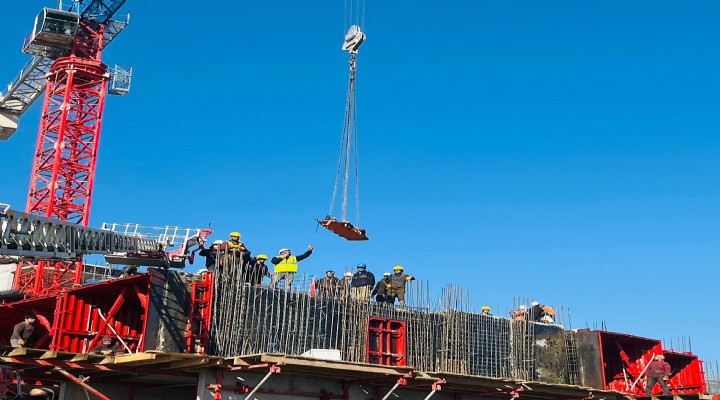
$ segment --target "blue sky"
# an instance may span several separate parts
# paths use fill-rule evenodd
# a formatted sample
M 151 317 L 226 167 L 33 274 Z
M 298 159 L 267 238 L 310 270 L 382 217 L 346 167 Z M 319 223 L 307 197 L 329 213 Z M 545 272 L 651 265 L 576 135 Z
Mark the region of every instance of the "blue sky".
M 312 242 L 317 252 L 301 265 L 308 273 L 320 273 L 330 267 L 341 271 L 363 261 L 377 274 L 401 263 L 410 274 L 429 280 L 434 292 L 449 283 L 468 287 L 476 300 L 501 310 L 509 308 L 515 297 L 531 298 L 570 309 L 573 327 L 585 327 L 604 320 L 610 330 L 661 339 L 691 337 L 693 351 L 706 360 L 720 360 L 716 337 L 720 248 L 720 98 L 720 58 L 718 54 L 720 3 L 653 1 L 448 1 L 368 1 L 365 28 L 368 38 L 358 55 L 358 97 L 362 222 L 372 240 L 350 244 L 325 231 L 316 231 L 313 219 L 326 215 L 333 184 L 347 81 L 347 54 L 339 50 L 343 35 L 343 2 L 232 1 L 160 3 L 129 0 L 132 24 L 104 54 L 107 64 L 131 64 L 135 70 L 132 92 L 124 98 L 109 97 L 104 119 L 91 222 L 136 222 L 148 225 L 214 226 L 217 239 L 239 229 L 252 252 L 273 254 L 283 246 L 299 251 Z M 11 140 L 0 144 L 0 165 L 6 178 L 0 200 L 24 208 L 39 117 L 38 103 L 21 119 L 21 128 Z M 19 49 L 37 11 L 53 2 L 17 1 L 4 5 L 4 35 L 0 45 L 0 81 L 11 81 L 28 58 Z

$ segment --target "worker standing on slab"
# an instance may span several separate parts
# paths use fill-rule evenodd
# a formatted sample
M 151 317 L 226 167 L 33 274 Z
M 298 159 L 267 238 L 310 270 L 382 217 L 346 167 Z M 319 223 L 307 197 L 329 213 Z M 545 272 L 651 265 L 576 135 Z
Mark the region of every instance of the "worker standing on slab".
M 392 291 L 391 296 L 392 301 L 388 301 L 388 303 L 393 304 L 396 297 L 399 301 L 399 305 L 404 308 L 405 304 L 406 285 L 408 281 L 415 280 L 415 278 L 411 276 L 404 273 L 404 267 L 397 265 L 393 268 L 394 274 L 390 278 Z
M 392 296 L 392 290 L 391 273 L 385 272 L 382 279 L 378 281 L 375 287 L 370 295 L 375 297 L 376 302 L 381 303 L 385 303 L 394 304 L 394 296 Z
M 219 251 L 220 245 L 224 242 L 221 240 L 214 241 L 209 249 L 204 248 L 199 252 L 200 256 L 204 256 L 206 258 L 205 267 L 208 271 L 214 271 L 218 262 L 218 257 L 220 250 Z
M 347 300 L 351 299 L 352 280 L 353 276 L 352 272 L 344 272 L 343 279 L 340 284 L 341 288 L 340 289 L 340 300 Z
M 656 383 L 660 384 L 663 390 L 663 395 L 668 395 L 669 391 L 667 383 L 671 370 L 670 364 L 664 361 L 665 357 L 662 355 L 656 355 L 648 366 L 646 373 L 647 380 L 646 391 L 646 396 L 651 396 L 654 387 Z
M 520 305 L 518 308 L 510 312 L 510 317 L 514 320 L 520 320 L 524 321 L 527 320 L 528 316 L 528 310 L 526 305 Z
M 264 277 L 273 277 L 269 272 L 268 266 L 265 263 L 268 258 L 268 256 L 264 254 L 260 254 L 255 258 L 251 259 L 250 263 L 244 272 L 245 272 L 246 277 L 242 280 L 248 283 L 252 286 L 257 286 L 261 285 Z
M 19 323 L 14 326 L 12 335 L 10 341 L 12 347 L 29 347 L 29 342 L 34 332 L 35 327 L 33 325 L 36 319 L 35 315 L 29 314 L 24 316 L 24 321 Z
M 365 263 L 361 263 L 357 265 L 357 272 L 353 275 L 351 287 L 353 298 L 358 301 L 366 302 L 370 300 L 372 290 L 375 285 L 375 275 L 368 271 Z
M 317 281 L 316 288 L 318 292 L 318 297 L 323 298 L 332 298 L 336 297 L 339 293 L 341 286 L 341 281 L 333 275 L 336 273 L 332 270 L 328 270 L 325 277 Z
M 102 337 L 101 343 L 95 346 L 89 353 L 92 354 L 96 354 L 108 356 L 113 356 L 117 354 L 121 354 L 125 352 L 125 349 L 119 344 L 115 344 L 113 339 L 110 335 L 106 335 Z
M 488 306 L 486 305 L 482 307 L 481 312 L 482 315 L 491 316 L 493 315 L 490 312 L 491 308 Z
M 312 245 L 309 245 L 307 251 L 301 255 L 296 257 L 292 255 L 290 249 L 284 248 L 279 251 L 279 256 L 273 257 L 270 261 L 275 265 L 274 269 L 274 273 L 269 287 L 274 289 L 281 280 L 284 280 L 285 291 L 290 291 L 293 280 L 298 270 L 298 263 L 311 255 L 314 249 Z

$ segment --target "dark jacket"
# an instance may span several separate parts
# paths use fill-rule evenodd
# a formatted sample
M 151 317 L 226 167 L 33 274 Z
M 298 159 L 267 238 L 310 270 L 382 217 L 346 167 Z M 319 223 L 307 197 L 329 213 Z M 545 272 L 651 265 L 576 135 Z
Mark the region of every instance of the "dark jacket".
M 20 322 L 14 326 L 13 332 L 11 338 L 12 339 L 22 339 L 26 341 L 32 336 L 35 328 L 33 324 L 29 324 L 25 322 Z
M 258 285 L 262 284 L 262 278 L 271 276 L 269 272 L 268 266 L 263 263 L 258 262 L 254 257 L 246 266 L 243 272 L 243 281 L 248 283 L 252 285 Z
M 200 256 L 206 257 L 205 268 L 211 271 L 215 268 L 218 255 L 218 249 L 213 246 L 208 249 L 204 248 L 199 252 Z
M 125 353 L 125 349 L 119 344 L 115 345 L 116 344 L 111 344 L 110 346 L 106 346 L 104 343 L 100 343 L 93 348 L 89 353 L 95 354 L 112 355 Z M 109 351 L 109 354 L 103 354 L 103 351 Z
M 298 256 L 295 256 L 297 261 L 299 262 L 305 259 L 311 255 L 312 254 L 312 250 L 307 250 L 306 252 Z M 283 259 L 285 258 L 276 256 L 271 259 L 272 263 L 276 265 L 283 261 Z
M 404 289 L 407 282 L 407 281 L 411 280 L 415 280 L 415 278 L 409 275 L 403 273 L 399 275 L 395 274 L 391 275 L 390 279 L 392 286 L 393 289 Z
M 319 279 L 316 284 L 316 287 L 319 293 L 319 294 L 333 296 L 337 295 L 339 291 L 341 285 L 341 281 L 337 278 L 333 276 L 334 277 L 327 277 Z
M 529 320 L 533 321 L 538 322 L 543 318 L 544 312 L 541 306 L 539 305 L 533 305 L 529 310 L 530 319 Z
M 392 294 L 392 284 L 390 279 L 386 279 L 384 278 L 377 282 L 377 283 L 375 287 L 371 293 L 372 297 L 378 294 L 383 295 L 388 295 Z
M 671 367 L 667 362 L 663 361 L 651 361 L 648 367 L 646 375 L 649 377 L 662 377 L 669 376 L 671 372 Z
M 366 271 L 362 273 L 358 271 L 353 275 L 352 280 L 351 286 L 356 288 L 368 286 L 372 287 L 376 284 L 374 275 L 370 272 Z

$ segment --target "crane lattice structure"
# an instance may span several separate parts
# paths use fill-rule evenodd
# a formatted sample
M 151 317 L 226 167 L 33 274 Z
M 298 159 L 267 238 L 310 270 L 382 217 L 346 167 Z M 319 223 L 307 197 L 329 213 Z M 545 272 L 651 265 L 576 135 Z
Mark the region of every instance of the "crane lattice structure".
M 17 131 L 20 116 L 45 92 L 26 208 L 26 212 L 88 226 L 102 118 L 106 94 L 124 95 L 129 91 L 131 68 L 118 66 L 109 69 L 101 60 L 102 51 L 128 25 L 128 20 L 118 21 L 112 19 L 127 0 L 76 0 L 64 9 L 45 8 L 36 18 L 32 31 L 23 44 L 23 51 L 33 57 L 7 87 L 7 93 L 0 93 L 0 139 L 6 140 Z M 56 261 L 41 261 L 37 263 L 24 263 L 15 278 L 15 288 L 29 296 L 51 294 L 80 283 L 82 276 L 82 260 L 74 262 Z

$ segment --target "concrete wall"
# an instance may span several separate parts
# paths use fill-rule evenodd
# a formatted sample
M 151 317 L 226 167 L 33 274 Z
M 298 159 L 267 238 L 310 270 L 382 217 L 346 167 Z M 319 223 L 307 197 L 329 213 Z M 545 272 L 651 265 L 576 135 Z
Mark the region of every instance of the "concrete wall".
M 88 384 L 101 393 L 113 400 L 155 400 L 159 399 L 166 400 L 195 400 L 195 387 L 190 387 L 181 389 L 165 388 L 134 387 L 134 397 L 132 397 L 132 389 L 126 385 L 94 384 L 91 379 Z M 65 383 L 61 385 L 59 397 L 55 399 L 64 400 L 83 400 L 88 399 L 86 392 L 82 387 L 74 383 Z M 89 394 L 89 399 L 96 400 L 96 396 Z
M 320 393 L 322 391 L 328 392 L 335 396 L 342 396 L 342 387 L 337 378 L 333 379 L 313 379 L 281 374 L 271 376 L 261 388 L 279 391 L 286 391 Z M 359 384 L 351 385 L 349 399 L 354 400 L 380 400 L 396 381 L 388 380 L 382 385 L 382 390 L 378 393 L 374 387 L 366 384 Z M 264 373 L 227 371 L 224 375 L 222 382 L 224 386 L 235 386 L 244 384 L 254 388 L 264 376 L 266 369 Z M 429 384 L 425 387 L 399 388 L 389 399 L 416 400 L 422 400 L 432 391 Z M 214 384 L 216 380 L 215 373 L 209 369 L 205 369 L 201 374 L 198 386 L 198 394 L 196 400 L 213 400 L 213 391 L 206 388 L 206 384 Z M 274 395 L 270 393 L 260 393 L 253 396 L 260 400 L 302 400 L 313 399 L 311 397 L 292 395 Z M 222 400 L 248 400 L 246 394 L 237 394 L 231 390 L 222 391 Z M 454 395 L 440 391 L 433 396 L 432 400 L 454 400 Z M 487 400 L 491 399 L 477 396 L 463 396 L 463 400 Z M 498 400 L 497 396 L 491 400 Z

